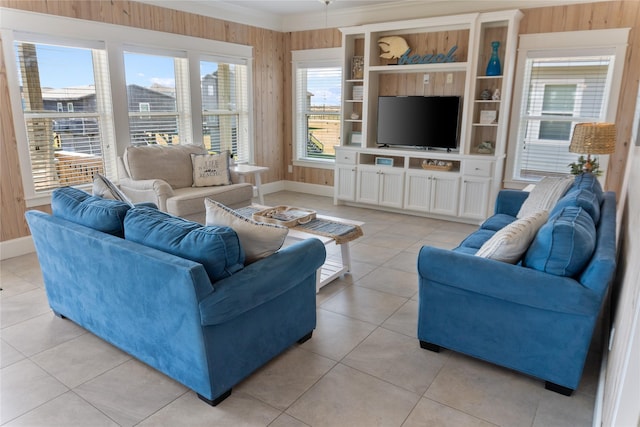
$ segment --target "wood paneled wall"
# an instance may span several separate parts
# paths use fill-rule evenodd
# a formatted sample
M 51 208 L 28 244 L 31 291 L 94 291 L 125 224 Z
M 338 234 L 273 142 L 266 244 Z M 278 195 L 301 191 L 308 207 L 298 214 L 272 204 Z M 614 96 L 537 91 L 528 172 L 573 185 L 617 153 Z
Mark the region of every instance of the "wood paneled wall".
M 526 34 L 618 28 L 631 28 L 629 38 L 621 89 L 616 118 L 617 130 L 617 140 L 615 153 L 611 155 L 607 178 L 607 189 L 619 193 L 622 185 L 629 149 L 635 104 L 640 75 L 640 1 L 615 1 L 564 6 L 530 9 L 524 10 L 524 16 L 520 25 L 520 34 Z
M 172 10 L 127 0 L 0 0 L 0 6 L 48 14 L 57 15 L 249 45 L 254 46 L 254 109 L 256 144 L 256 163 L 271 167 L 263 178 L 264 182 L 285 180 L 333 186 L 333 170 L 294 167 L 292 173 L 287 173 L 287 166 L 292 164 L 291 93 L 291 50 L 337 47 L 341 46 L 341 34 L 336 28 L 283 33 Z M 520 28 L 520 34 L 611 28 L 632 27 L 617 118 L 618 126 L 618 147 L 612 159 L 608 180 L 608 188 L 618 192 L 622 182 L 631 130 L 635 97 L 640 71 L 640 2 L 632 1 L 607 2 L 545 8 L 526 9 Z M 0 195 L 0 242 L 28 235 L 28 230 L 24 221 L 25 202 L 19 168 L 16 141 L 11 110 L 3 107 L 0 111 L 1 162 Z M 0 102 L 5 106 L 9 105 L 4 61 L 0 56 Z

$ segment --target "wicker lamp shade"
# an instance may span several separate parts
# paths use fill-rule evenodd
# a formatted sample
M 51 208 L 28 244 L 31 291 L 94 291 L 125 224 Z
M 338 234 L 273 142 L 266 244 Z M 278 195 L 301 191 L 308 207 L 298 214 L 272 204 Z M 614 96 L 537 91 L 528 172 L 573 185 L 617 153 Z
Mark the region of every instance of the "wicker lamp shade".
M 609 154 L 615 152 L 616 134 L 616 128 L 614 123 L 578 123 L 575 126 L 569 149 L 570 152 L 586 154 Z

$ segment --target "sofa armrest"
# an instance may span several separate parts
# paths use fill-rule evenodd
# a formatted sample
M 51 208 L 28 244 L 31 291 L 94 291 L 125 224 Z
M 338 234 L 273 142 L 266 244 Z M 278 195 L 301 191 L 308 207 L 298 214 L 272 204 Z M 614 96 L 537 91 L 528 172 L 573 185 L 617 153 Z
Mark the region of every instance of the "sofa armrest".
M 460 292 L 467 292 L 507 301 L 517 304 L 555 311 L 580 315 L 591 315 L 598 312 L 601 304 L 601 297 L 572 278 L 552 275 L 519 265 L 515 265 L 463 253 L 423 245 L 418 256 L 418 272 L 420 280 L 420 295 L 422 299 L 423 286 L 445 286 Z
M 232 184 L 236 184 L 244 182 L 243 181 L 243 180 L 238 173 L 231 170 L 229 171 Z
M 528 197 L 530 193 L 525 191 L 517 190 L 511 190 L 507 189 L 499 191 L 498 195 L 496 199 L 494 213 L 497 214 L 505 214 L 516 217 L 523 203 Z
M 119 185 L 120 189 L 135 203 L 150 202 L 155 204 L 161 211 L 167 211 L 166 200 L 174 195 L 173 189 L 171 187 L 167 182 L 161 179 L 135 180 L 128 178 L 120 180 Z
M 199 303 L 202 325 L 206 326 L 224 323 L 275 298 L 301 283 L 310 276 L 315 275 L 319 267 L 324 263 L 326 256 L 325 246 L 317 239 L 311 238 L 282 249 L 274 254 L 249 265 L 242 270 L 214 284 L 215 290 Z M 315 296 L 315 280 L 311 291 Z

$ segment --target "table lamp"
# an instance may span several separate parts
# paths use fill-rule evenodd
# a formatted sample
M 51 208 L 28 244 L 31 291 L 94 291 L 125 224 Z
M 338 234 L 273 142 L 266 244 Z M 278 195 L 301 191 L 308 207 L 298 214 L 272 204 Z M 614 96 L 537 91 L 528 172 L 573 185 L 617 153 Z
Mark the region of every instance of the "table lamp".
M 574 153 L 587 154 L 587 160 L 584 166 L 583 172 L 591 172 L 592 168 L 590 154 L 610 154 L 615 151 L 616 137 L 616 128 L 614 123 L 579 123 L 575 125 L 569 148 L 569 151 Z

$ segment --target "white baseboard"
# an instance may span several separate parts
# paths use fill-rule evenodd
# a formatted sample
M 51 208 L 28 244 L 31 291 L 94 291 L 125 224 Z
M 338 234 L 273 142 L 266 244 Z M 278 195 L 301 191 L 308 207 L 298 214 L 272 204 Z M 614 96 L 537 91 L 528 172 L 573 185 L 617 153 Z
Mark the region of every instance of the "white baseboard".
M 293 181 L 284 181 L 284 190 L 297 192 L 315 195 L 329 197 L 333 197 L 334 193 L 334 188 L 331 186 L 304 183 Z
M 0 260 L 3 260 L 35 252 L 35 249 L 31 235 L 19 238 L 0 242 Z

